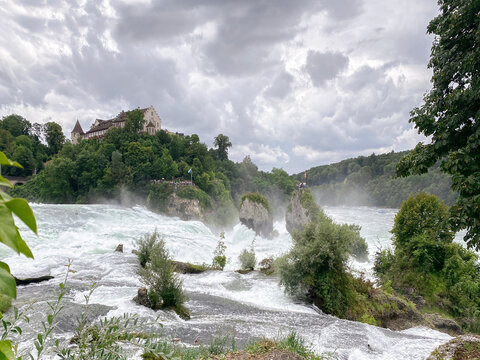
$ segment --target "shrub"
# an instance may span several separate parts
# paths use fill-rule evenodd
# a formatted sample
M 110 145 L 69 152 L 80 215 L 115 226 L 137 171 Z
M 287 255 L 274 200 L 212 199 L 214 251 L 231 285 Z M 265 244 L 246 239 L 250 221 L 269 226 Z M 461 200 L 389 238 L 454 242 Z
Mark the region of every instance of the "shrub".
M 241 264 L 241 269 L 244 270 L 254 270 L 254 269 L 256 265 L 256 258 L 253 246 L 249 249 L 251 250 L 244 249 L 241 253 L 238 258 Z
M 181 316 L 186 316 L 186 310 L 183 306 L 187 298 L 182 289 L 182 281 L 174 272 L 174 266 L 167 249 L 166 250 L 164 240 L 160 238 L 158 232 L 145 235 L 138 243 L 147 244 L 148 250 L 148 259 L 144 268 L 140 269 L 140 274 L 149 287 L 149 296 L 153 309 L 162 308 L 172 308 Z
M 350 254 L 359 261 L 368 261 L 368 246 L 365 240 L 360 234 L 361 227 L 357 225 L 353 224 L 349 225 L 349 227 L 354 231 L 356 235 L 354 236 L 352 240 L 352 244 L 350 250 Z
M 291 251 L 284 257 L 278 261 L 278 270 L 280 277 L 280 283 L 285 286 L 285 291 L 292 295 L 300 297 L 307 297 L 323 310 L 328 313 L 343 317 L 347 308 L 353 304 L 355 296 L 351 277 L 346 271 L 346 264 L 352 245 L 358 234 L 350 225 L 336 225 L 329 217 L 319 217 L 317 221 L 309 224 L 301 231 L 295 232 L 293 236 L 294 245 Z
M 137 256 L 142 267 L 145 268 L 146 264 L 150 262 L 152 250 L 156 246 L 159 236 L 156 231 L 152 234 L 146 234 L 141 238 L 137 240 Z
M 226 246 L 224 242 L 225 237 L 225 233 L 222 231 L 220 235 L 220 238 L 214 251 L 214 256 L 212 264 L 212 267 L 215 269 L 223 270 L 226 264 L 226 257 L 225 253 L 226 249 Z

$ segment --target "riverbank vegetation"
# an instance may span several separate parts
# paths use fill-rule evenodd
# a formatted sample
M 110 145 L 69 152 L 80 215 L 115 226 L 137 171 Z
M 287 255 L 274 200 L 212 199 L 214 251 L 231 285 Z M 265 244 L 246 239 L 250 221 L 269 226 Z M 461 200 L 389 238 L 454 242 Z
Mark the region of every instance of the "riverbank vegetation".
M 456 198 L 455 194 L 451 189 L 451 180 L 449 176 L 441 172 L 437 163 L 428 174 L 418 175 L 406 178 L 394 178 L 396 163 L 409 152 L 392 152 L 387 154 L 364 156 L 344 160 L 337 163 L 315 167 L 307 170 L 307 183 L 314 193 L 317 201 L 323 205 L 357 205 L 380 206 L 395 208 L 400 207 L 401 203 L 407 199 L 410 194 L 416 194 L 423 192 L 434 194 L 448 204 L 453 204 Z M 298 181 L 304 181 L 304 172 L 294 175 Z
M 448 208 L 434 196 L 422 193 L 415 197 L 411 196 L 402 206 L 395 218 L 394 226 L 392 230 L 394 250 L 383 250 L 377 254 L 374 269 L 382 285 L 390 287 L 397 293 L 409 298 L 417 304 L 419 308 L 425 312 L 437 310 L 455 319 L 465 330 L 478 333 L 480 329 L 480 318 L 477 310 L 480 305 L 480 280 L 478 276 L 480 269 L 477 255 L 458 244 L 453 242 L 454 234 L 448 222 Z

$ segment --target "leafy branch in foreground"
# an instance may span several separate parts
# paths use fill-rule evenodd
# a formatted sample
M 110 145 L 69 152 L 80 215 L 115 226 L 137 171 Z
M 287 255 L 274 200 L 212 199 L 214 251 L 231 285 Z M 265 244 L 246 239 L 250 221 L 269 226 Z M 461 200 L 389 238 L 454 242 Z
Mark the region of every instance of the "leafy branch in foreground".
M 4 192 L 0 190 L 0 242 L 9 247 L 19 254 L 23 254 L 29 258 L 33 258 L 33 254 L 21 236 L 15 223 L 13 213 L 22 221 L 36 234 L 38 234 L 36 221 L 32 211 L 26 200 L 18 198 L 13 198 Z M 8 296 L 12 298 L 16 298 L 16 282 L 14 278 L 11 274 L 9 266 L 5 262 L 0 262 L 0 293 Z M 9 359 L 14 359 L 14 348 L 9 340 L 3 338 L 0 342 L 0 358 Z M 5 154 L 0 151 L 0 169 L 2 165 L 12 166 L 20 168 L 23 167 L 19 163 L 9 160 Z M 9 181 L 4 178 L 0 174 L 0 186 L 12 187 Z M 19 330 L 14 328 L 18 332 Z

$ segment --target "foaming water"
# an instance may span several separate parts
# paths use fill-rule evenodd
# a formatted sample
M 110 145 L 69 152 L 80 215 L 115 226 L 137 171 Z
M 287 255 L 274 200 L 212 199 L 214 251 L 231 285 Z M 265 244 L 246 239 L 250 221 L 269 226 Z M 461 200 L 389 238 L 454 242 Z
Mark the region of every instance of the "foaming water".
M 96 305 L 98 316 L 111 316 L 134 312 L 145 318 L 153 318 L 159 315 L 167 333 L 181 338 L 184 343 L 189 343 L 198 336 L 205 341 L 220 333 L 235 334 L 240 344 L 252 337 L 276 337 L 295 329 L 316 351 L 334 353 L 341 359 L 423 359 L 437 346 L 449 340 L 449 336 L 432 330 L 417 328 L 402 332 L 394 332 L 364 324 L 341 320 L 324 314 L 308 305 L 296 302 L 284 294 L 275 277 L 268 277 L 258 272 L 242 275 L 234 271 L 240 267 L 238 256 L 243 249 L 253 246 L 258 260 L 287 252 L 293 244 L 283 222 L 275 222 L 274 227 L 277 234 L 273 239 L 266 239 L 255 235 L 253 231 L 239 224 L 225 234 L 226 253 L 228 260 L 225 271 L 210 271 L 195 275 L 182 275 L 184 287 L 190 298 L 187 304 L 193 318 L 186 322 L 171 312 L 155 312 L 135 304 L 132 300 L 142 283 L 137 273 L 137 258 L 131 252 L 136 246 L 136 240 L 145 233 L 156 231 L 165 239 L 166 245 L 175 260 L 210 264 L 214 250 L 220 237 L 199 221 L 187 222 L 153 213 L 140 206 L 129 208 L 111 205 L 48 205 L 36 204 L 32 206 L 38 222 L 39 234 L 38 238 L 19 222 L 20 230 L 35 255 L 35 260 L 23 258 L 4 248 L 0 253 L 0 259 L 10 265 L 13 274 L 19 278 L 52 275 L 56 278 L 46 283 L 19 288 L 18 306 L 28 308 L 33 298 L 39 304 L 53 298 L 52 291 L 63 279 L 69 258 L 76 273 L 70 274 L 70 290 L 65 298 L 73 312 L 67 316 L 75 319 L 76 306 L 83 303 L 92 283 L 98 283 L 89 303 Z M 361 233 L 367 240 L 371 261 L 377 248 L 390 246 L 390 231 L 396 210 L 361 207 L 330 207 L 325 210 L 338 223 L 356 223 L 362 226 Z M 371 272 L 371 262 L 361 263 L 352 262 L 353 267 L 367 273 Z M 73 329 L 67 326 L 57 331 L 56 336 L 68 338 Z M 124 244 L 124 253 L 113 252 L 119 243 Z M 44 320 L 39 310 L 36 321 Z M 34 333 L 33 325 L 26 334 Z

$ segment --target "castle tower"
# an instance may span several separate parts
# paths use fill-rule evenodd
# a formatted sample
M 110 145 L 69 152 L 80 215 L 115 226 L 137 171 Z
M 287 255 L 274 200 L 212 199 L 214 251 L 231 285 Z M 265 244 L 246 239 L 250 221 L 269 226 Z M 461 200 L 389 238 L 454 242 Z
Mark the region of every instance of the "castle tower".
M 83 137 L 85 134 L 77 118 L 77 121 L 71 133 L 71 140 L 72 144 L 76 144 L 78 143 L 78 139 Z

